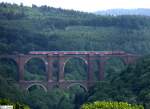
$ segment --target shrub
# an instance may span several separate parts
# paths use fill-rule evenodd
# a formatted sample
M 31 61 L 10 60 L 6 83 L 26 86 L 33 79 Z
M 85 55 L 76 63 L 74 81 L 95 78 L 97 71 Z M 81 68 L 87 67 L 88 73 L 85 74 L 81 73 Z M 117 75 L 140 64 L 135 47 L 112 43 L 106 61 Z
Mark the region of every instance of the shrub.
M 0 99 L 0 105 L 13 105 L 13 109 L 30 109 L 27 105 L 21 104 L 17 102 L 18 103 L 15 103 L 7 99 Z
M 82 105 L 81 108 L 82 109 L 143 109 L 145 108 L 141 105 L 129 104 L 126 102 L 113 102 L 109 101 L 111 102 L 99 101 L 97 101 L 93 103 L 87 103 Z

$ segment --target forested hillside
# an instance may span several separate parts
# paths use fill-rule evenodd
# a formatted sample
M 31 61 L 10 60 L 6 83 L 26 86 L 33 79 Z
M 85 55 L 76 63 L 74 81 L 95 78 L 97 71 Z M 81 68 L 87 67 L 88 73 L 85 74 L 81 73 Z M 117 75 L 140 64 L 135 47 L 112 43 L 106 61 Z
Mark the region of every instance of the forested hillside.
M 72 10 L 66 10 L 58 8 L 54 8 L 45 6 L 37 7 L 35 4 L 31 7 L 27 7 L 22 4 L 19 6 L 15 4 L 0 3 L 0 54 L 4 54 L 27 53 L 30 51 L 76 51 L 108 51 L 119 50 L 144 56 L 150 54 L 150 17 L 146 16 L 131 16 L 127 15 L 121 16 L 103 16 L 80 12 Z M 109 65 L 109 68 L 106 69 L 106 76 L 105 80 L 96 85 L 87 92 L 83 92 L 83 90 L 76 90 L 80 87 L 78 87 L 73 90 L 67 91 L 61 90 L 57 88 L 50 90 L 46 93 L 37 86 L 37 90 L 33 90 L 29 93 L 25 91 L 20 89 L 17 80 L 17 68 L 15 64 L 11 61 L 4 59 L 0 59 L 0 98 L 5 98 L 9 99 L 14 102 L 18 102 L 29 105 L 33 109 L 79 109 L 82 104 L 86 102 L 91 102 L 99 100 L 104 101 L 124 101 L 135 104 L 140 104 L 144 105 L 146 109 L 150 106 L 150 86 L 150 82 L 148 78 L 150 77 L 149 69 L 150 63 L 149 57 L 145 57 L 135 64 L 134 65 L 122 67 L 122 64 L 115 60 L 112 60 Z M 42 64 L 41 60 L 32 60 L 25 66 L 26 72 L 25 80 L 33 80 L 31 79 L 40 80 L 38 79 L 44 80 L 45 70 Z M 85 79 L 86 68 L 84 64 L 81 60 L 73 60 L 68 63 L 68 67 L 65 68 L 67 74 L 66 79 Z M 97 71 L 97 66 L 95 64 L 95 75 Z M 57 75 L 58 74 L 53 74 L 56 81 Z
M 132 103 L 137 103 L 141 104 L 146 108 L 144 109 L 149 109 L 150 105 L 150 79 L 149 81 L 150 75 L 150 68 L 149 70 L 150 62 L 150 56 L 146 56 L 140 60 L 135 64 L 129 66 L 121 72 L 118 76 L 114 78 L 109 81 L 105 81 L 101 82 L 98 84 L 93 88 L 91 88 L 91 89 L 88 96 L 88 101 L 93 101 L 97 100 L 104 101 L 102 100 L 111 101 L 126 101 Z
M 52 51 L 59 50 L 102 50 L 123 50 L 129 52 L 141 54 L 146 54 L 150 52 L 149 50 L 150 46 L 149 42 L 150 38 L 149 35 L 150 21 L 150 17 L 140 16 L 120 16 L 116 17 L 112 16 L 98 16 L 91 14 L 73 11 L 67 11 L 67 10 L 51 8 L 46 6 L 38 7 L 34 6 L 30 7 L 26 7 L 20 6 L 1 3 L 0 6 L 0 31 L 1 29 L 0 38 L 0 53 L 12 53 L 16 51 L 19 52 L 26 53 L 32 50 L 48 50 Z

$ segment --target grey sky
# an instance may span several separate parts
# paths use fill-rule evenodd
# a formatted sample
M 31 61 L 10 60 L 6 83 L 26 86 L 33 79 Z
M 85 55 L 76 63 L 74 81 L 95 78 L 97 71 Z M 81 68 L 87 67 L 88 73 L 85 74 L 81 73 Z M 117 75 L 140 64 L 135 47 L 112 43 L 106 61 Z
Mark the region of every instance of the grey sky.
M 134 8 L 150 8 L 150 0 L 0 0 L 0 2 L 16 3 L 19 4 L 22 2 L 24 5 L 31 6 L 32 4 L 36 4 L 37 6 L 46 5 L 53 7 L 58 7 L 56 8 L 60 7 L 66 9 L 71 9 L 78 10 L 82 11 L 91 12 L 99 10 L 104 10 L 114 8 L 131 8 L 129 9 Z

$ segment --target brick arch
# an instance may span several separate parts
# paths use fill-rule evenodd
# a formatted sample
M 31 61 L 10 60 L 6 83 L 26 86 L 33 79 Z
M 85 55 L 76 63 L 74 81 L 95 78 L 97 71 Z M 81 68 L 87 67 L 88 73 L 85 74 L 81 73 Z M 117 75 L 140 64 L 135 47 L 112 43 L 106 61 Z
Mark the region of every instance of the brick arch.
M 69 60 L 74 59 L 78 59 L 82 61 L 83 61 L 87 68 L 88 70 L 88 60 L 85 58 L 81 56 L 73 56 L 69 57 L 64 60 L 63 69 L 63 73 L 66 73 L 65 72 L 65 69 L 67 62 L 68 64 Z M 65 74 L 64 74 L 64 78 L 65 76 Z M 88 71 L 87 72 L 88 74 Z
M 84 61 L 85 64 L 89 64 L 88 63 L 87 59 L 81 56 L 73 56 L 66 58 L 64 63 L 64 67 L 65 65 L 69 60 L 74 59 L 79 59 L 83 61 Z
M 41 86 L 46 93 L 48 91 L 46 87 L 47 86 L 42 85 L 44 84 L 36 83 L 32 83 L 34 84 L 30 84 L 30 85 L 26 87 L 26 89 L 28 92 L 30 87 L 31 88 L 33 86 Z
M 74 86 L 78 85 L 82 88 L 83 88 L 85 92 L 88 92 L 88 88 L 83 84 L 81 83 L 73 83 L 69 85 L 68 84 L 67 89 L 69 89 Z
M 31 56 L 33 57 L 29 57 L 25 59 L 24 65 L 30 61 L 30 60 L 34 59 L 38 59 L 42 60 L 42 61 L 45 65 L 45 67 L 48 63 L 47 60 L 43 57 L 35 56 Z
M 45 79 L 49 78 L 47 77 L 48 75 L 48 71 L 47 73 L 48 69 L 48 62 L 44 57 L 32 56 L 33 57 L 29 57 L 25 58 L 23 66 L 24 70 L 23 72 L 24 74 L 26 69 L 27 70 L 25 67 L 29 61 L 33 60 L 31 59 L 36 59 L 41 61 L 43 66 L 44 66 L 44 75 Z M 24 75 L 25 77 L 25 74 Z
M 25 66 L 29 61 L 33 59 L 37 59 L 41 60 L 44 65 L 46 72 L 47 70 L 48 61 L 43 57 L 30 57 L 26 59 L 25 58 L 24 67 L 25 69 Z

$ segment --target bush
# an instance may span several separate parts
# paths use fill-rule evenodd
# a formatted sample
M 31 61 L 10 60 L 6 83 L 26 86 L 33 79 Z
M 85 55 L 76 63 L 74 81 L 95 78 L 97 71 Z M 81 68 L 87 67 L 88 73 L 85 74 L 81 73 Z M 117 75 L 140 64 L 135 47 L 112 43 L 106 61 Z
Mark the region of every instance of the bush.
M 21 104 L 17 102 L 18 103 L 15 103 L 7 99 L 0 99 L 0 105 L 13 105 L 13 109 L 30 109 L 27 105 Z
M 126 102 L 109 102 L 101 101 L 103 102 L 99 101 L 95 101 L 97 102 L 84 104 L 81 106 L 81 109 L 143 109 L 145 108 L 141 105 L 133 105 L 129 104 Z

